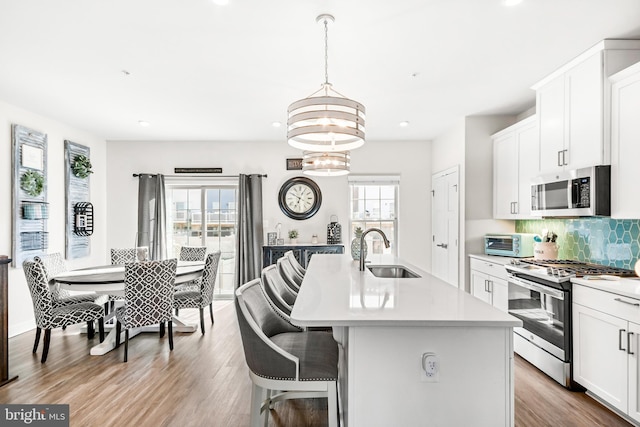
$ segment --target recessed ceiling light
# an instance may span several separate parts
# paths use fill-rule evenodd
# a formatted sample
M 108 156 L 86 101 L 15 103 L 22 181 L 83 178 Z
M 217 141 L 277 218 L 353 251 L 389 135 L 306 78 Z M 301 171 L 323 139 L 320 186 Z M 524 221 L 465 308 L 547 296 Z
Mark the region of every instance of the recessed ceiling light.
M 278 121 L 274 121 L 273 123 L 272 121 L 272 125 L 274 128 L 278 128 L 282 126 L 282 123 Z
M 503 0 L 503 4 L 506 6 L 514 6 L 519 4 L 524 0 Z
M 151 124 L 148 122 L 143 120 L 139 120 L 138 123 L 140 126 L 145 127 L 149 126 Z
M 229 1 L 230 0 L 212 0 L 213 3 L 220 6 L 228 5 Z
M 401 127 L 405 127 L 409 126 L 409 121 L 403 121 L 399 123 L 400 128 Z

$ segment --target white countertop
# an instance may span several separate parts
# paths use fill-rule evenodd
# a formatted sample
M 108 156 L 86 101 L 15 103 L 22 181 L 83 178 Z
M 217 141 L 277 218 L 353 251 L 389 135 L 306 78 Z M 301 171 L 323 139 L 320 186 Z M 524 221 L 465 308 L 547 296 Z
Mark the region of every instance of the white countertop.
M 621 278 L 618 280 L 602 280 L 578 278 L 572 279 L 571 282 L 575 285 L 585 286 L 613 293 L 631 298 L 640 299 L 640 278 L 636 277 L 634 278 Z
M 468 256 L 471 258 L 475 258 L 481 260 L 491 262 L 498 264 L 505 265 L 510 263 L 512 259 L 523 259 L 519 258 L 500 256 L 483 254 L 469 254 Z
M 523 325 L 520 320 L 487 304 L 467 293 L 402 260 L 391 256 L 369 255 L 367 265 L 400 264 L 423 277 L 417 278 L 377 278 L 367 269 L 359 271 L 357 261 L 353 261 L 349 254 L 317 254 L 312 257 L 291 315 L 292 323 L 301 326 L 419 326 L 514 327 Z

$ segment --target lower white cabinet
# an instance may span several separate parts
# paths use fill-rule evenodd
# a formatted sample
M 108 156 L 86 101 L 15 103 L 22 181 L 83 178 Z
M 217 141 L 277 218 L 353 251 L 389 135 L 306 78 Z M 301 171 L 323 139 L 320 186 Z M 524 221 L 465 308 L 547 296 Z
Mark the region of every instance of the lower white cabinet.
M 471 294 L 480 299 L 506 312 L 508 311 L 507 274 L 503 264 L 470 258 L 470 272 Z
M 640 331 L 640 301 L 630 298 L 574 284 L 573 289 L 573 373 L 574 381 L 587 388 L 590 392 L 628 416 L 640 422 L 640 383 L 638 378 L 640 362 L 638 355 L 640 348 L 638 344 Z

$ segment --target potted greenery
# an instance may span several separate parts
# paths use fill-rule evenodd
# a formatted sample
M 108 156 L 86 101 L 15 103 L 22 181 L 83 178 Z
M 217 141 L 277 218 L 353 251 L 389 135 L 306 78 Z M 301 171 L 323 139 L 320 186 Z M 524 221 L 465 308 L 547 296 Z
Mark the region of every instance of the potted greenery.
M 291 229 L 293 230 L 289 230 L 288 235 L 291 244 L 297 244 L 298 232 L 296 229 Z
M 84 155 L 78 155 L 74 157 L 74 163 L 73 161 L 72 169 L 74 176 L 81 178 L 86 178 L 92 173 L 93 173 L 92 169 L 92 165 L 88 157 Z

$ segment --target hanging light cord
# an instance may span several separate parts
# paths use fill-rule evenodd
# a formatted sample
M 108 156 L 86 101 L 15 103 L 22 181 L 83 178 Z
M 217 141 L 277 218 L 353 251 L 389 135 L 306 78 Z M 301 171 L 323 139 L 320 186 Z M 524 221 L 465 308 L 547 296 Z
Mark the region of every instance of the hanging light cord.
M 324 19 L 325 35 L 325 85 L 329 84 L 328 73 L 328 23 L 327 18 Z

